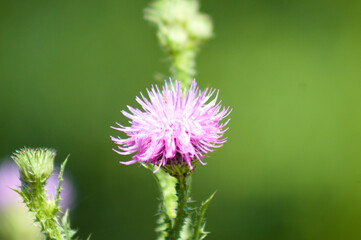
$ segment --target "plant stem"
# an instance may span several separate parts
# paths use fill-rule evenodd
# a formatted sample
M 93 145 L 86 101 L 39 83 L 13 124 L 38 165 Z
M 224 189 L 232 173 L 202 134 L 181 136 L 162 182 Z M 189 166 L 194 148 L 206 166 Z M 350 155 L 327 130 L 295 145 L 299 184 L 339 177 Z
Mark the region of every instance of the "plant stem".
M 169 238 L 171 240 L 177 240 L 179 237 L 181 228 L 187 215 L 186 209 L 187 203 L 187 181 L 186 176 L 182 175 L 178 175 L 180 176 L 177 176 L 176 190 L 178 197 L 178 209 L 174 224 L 171 230 L 170 229 Z
M 47 202 L 47 199 L 45 191 L 44 184 L 38 183 L 34 185 L 31 185 L 25 182 L 22 182 L 22 186 L 21 191 L 17 191 L 24 199 L 25 203 L 28 207 L 30 211 L 34 213 L 36 221 L 40 224 L 41 228 L 46 240 L 61 240 L 65 239 L 61 236 L 61 231 L 56 219 L 56 209 L 52 206 L 50 202 Z
M 171 52 L 169 53 L 171 57 L 171 64 L 170 71 L 172 75 L 172 77 L 176 79 L 177 80 L 181 80 L 183 88 L 189 88 L 190 85 L 194 78 L 196 73 L 195 66 L 196 51 L 194 50 L 183 49 L 183 51 L 179 51 Z

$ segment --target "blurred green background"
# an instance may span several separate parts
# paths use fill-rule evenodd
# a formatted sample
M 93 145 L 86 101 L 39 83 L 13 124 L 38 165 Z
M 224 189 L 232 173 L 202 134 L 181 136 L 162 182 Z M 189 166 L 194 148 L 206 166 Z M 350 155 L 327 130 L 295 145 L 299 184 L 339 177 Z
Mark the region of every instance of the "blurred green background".
M 207 213 L 207 229 L 212 232 L 206 239 L 278 240 L 361 239 L 361 1 L 250 0 L 230 1 L 202 0 L 202 10 L 212 16 L 215 26 L 215 38 L 206 43 L 199 55 L 197 80 L 202 88 L 210 86 L 220 89 L 224 105 L 233 107 L 228 134 L 229 140 L 224 147 L 208 155 L 206 167 L 199 167 L 193 177 L 193 193 L 195 200 L 202 201 L 214 191 L 218 191 Z M 62 161 L 70 152 L 71 156 L 67 171 L 72 177 L 78 192 L 77 203 L 72 213 L 72 225 L 79 229 L 79 234 L 83 239 L 91 232 L 93 240 L 114 239 L 154 239 L 158 192 L 156 184 L 150 173 L 138 166 L 124 166 L 117 163 L 130 158 L 118 155 L 111 150 L 115 146 L 108 137 L 119 133 L 109 128 L 117 121 L 127 122 L 120 112 L 127 104 L 137 106 L 134 97 L 154 83 L 154 74 L 168 72 L 168 65 L 157 42 L 154 29 L 143 18 L 143 10 L 150 2 L 145 0 L 129 1 L 114 0 L 94 1 L 9 1 L 0 1 L 0 156 L 3 160 L 16 149 L 25 146 L 43 146 L 58 149 L 57 162 Z

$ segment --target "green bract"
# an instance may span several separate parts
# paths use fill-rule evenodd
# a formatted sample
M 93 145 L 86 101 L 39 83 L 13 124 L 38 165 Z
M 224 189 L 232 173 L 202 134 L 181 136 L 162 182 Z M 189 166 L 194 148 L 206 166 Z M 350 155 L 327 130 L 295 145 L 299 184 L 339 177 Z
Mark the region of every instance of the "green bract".
M 14 160 L 18 166 L 20 174 L 21 180 L 26 182 L 29 184 L 45 184 L 46 181 L 50 176 L 53 171 L 54 160 L 55 156 L 55 151 L 49 149 L 41 148 L 37 149 L 23 148 L 23 149 L 16 151 L 13 157 Z

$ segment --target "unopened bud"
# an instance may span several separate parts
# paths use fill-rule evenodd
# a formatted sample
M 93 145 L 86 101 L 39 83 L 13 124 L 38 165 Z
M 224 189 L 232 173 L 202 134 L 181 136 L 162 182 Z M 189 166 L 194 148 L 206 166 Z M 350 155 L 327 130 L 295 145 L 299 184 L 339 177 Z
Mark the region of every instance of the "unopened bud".
M 173 49 L 180 49 L 184 47 L 187 43 L 188 39 L 188 35 L 187 33 L 181 25 L 175 24 L 176 25 L 171 25 L 165 28 L 167 39 L 167 44 Z
M 54 160 L 55 156 L 55 151 L 51 150 L 43 148 L 44 149 L 38 149 L 24 148 L 17 151 L 12 158 L 18 166 L 21 180 L 26 182 L 31 185 L 36 183 L 45 184 L 47 180 L 50 176 L 53 171 Z
M 201 39 L 206 39 L 210 38 L 213 34 L 213 28 L 211 19 L 206 15 L 204 14 L 198 14 L 188 20 L 190 21 L 187 23 L 187 27 L 188 31 L 191 35 Z
M 195 0 L 158 0 L 151 4 L 151 8 L 146 11 L 146 18 L 151 19 L 151 21 L 160 21 L 158 20 L 164 21 L 168 23 L 180 22 L 184 22 L 198 12 L 199 6 L 198 2 Z

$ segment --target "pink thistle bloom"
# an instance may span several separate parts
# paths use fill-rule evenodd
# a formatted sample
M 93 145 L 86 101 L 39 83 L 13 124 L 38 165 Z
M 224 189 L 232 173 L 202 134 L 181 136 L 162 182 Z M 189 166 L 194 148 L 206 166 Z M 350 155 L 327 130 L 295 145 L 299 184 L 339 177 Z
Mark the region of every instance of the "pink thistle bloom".
M 124 139 L 120 138 L 111 137 L 112 141 L 119 145 L 118 150 L 112 149 L 119 154 L 126 155 L 136 153 L 129 162 L 119 162 L 126 165 L 137 163 L 136 162 L 157 165 L 158 169 L 167 164 L 188 164 L 190 170 L 193 170 L 192 161 L 197 160 L 204 165 L 201 159 L 214 148 L 219 148 L 226 142 L 226 138 L 222 138 L 225 132 L 228 128 L 224 129 L 230 119 L 223 123 L 219 122 L 228 116 L 231 110 L 221 106 L 221 100 L 217 104 L 218 90 L 215 97 L 211 101 L 210 99 L 216 91 L 215 89 L 207 89 L 202 92 L 197 85 L 194 79 L 188 92 L 186 89 L 182 90 L 180 81 L 168 83 L 166 81 L 161 92 L 157 86 L 152 86 L 151 91 L 147 90 L 150 101 L 140 92 L 141 98 L 136 96 L 136 101 L 140 104 L 144 111 L 127 106 L 130 112 L 120 111 L 123 115 L 130 119 L 131 126 L 126 127 L 116 123 L 119 127 L 111 127 L 124 133 L 129 137 Z

